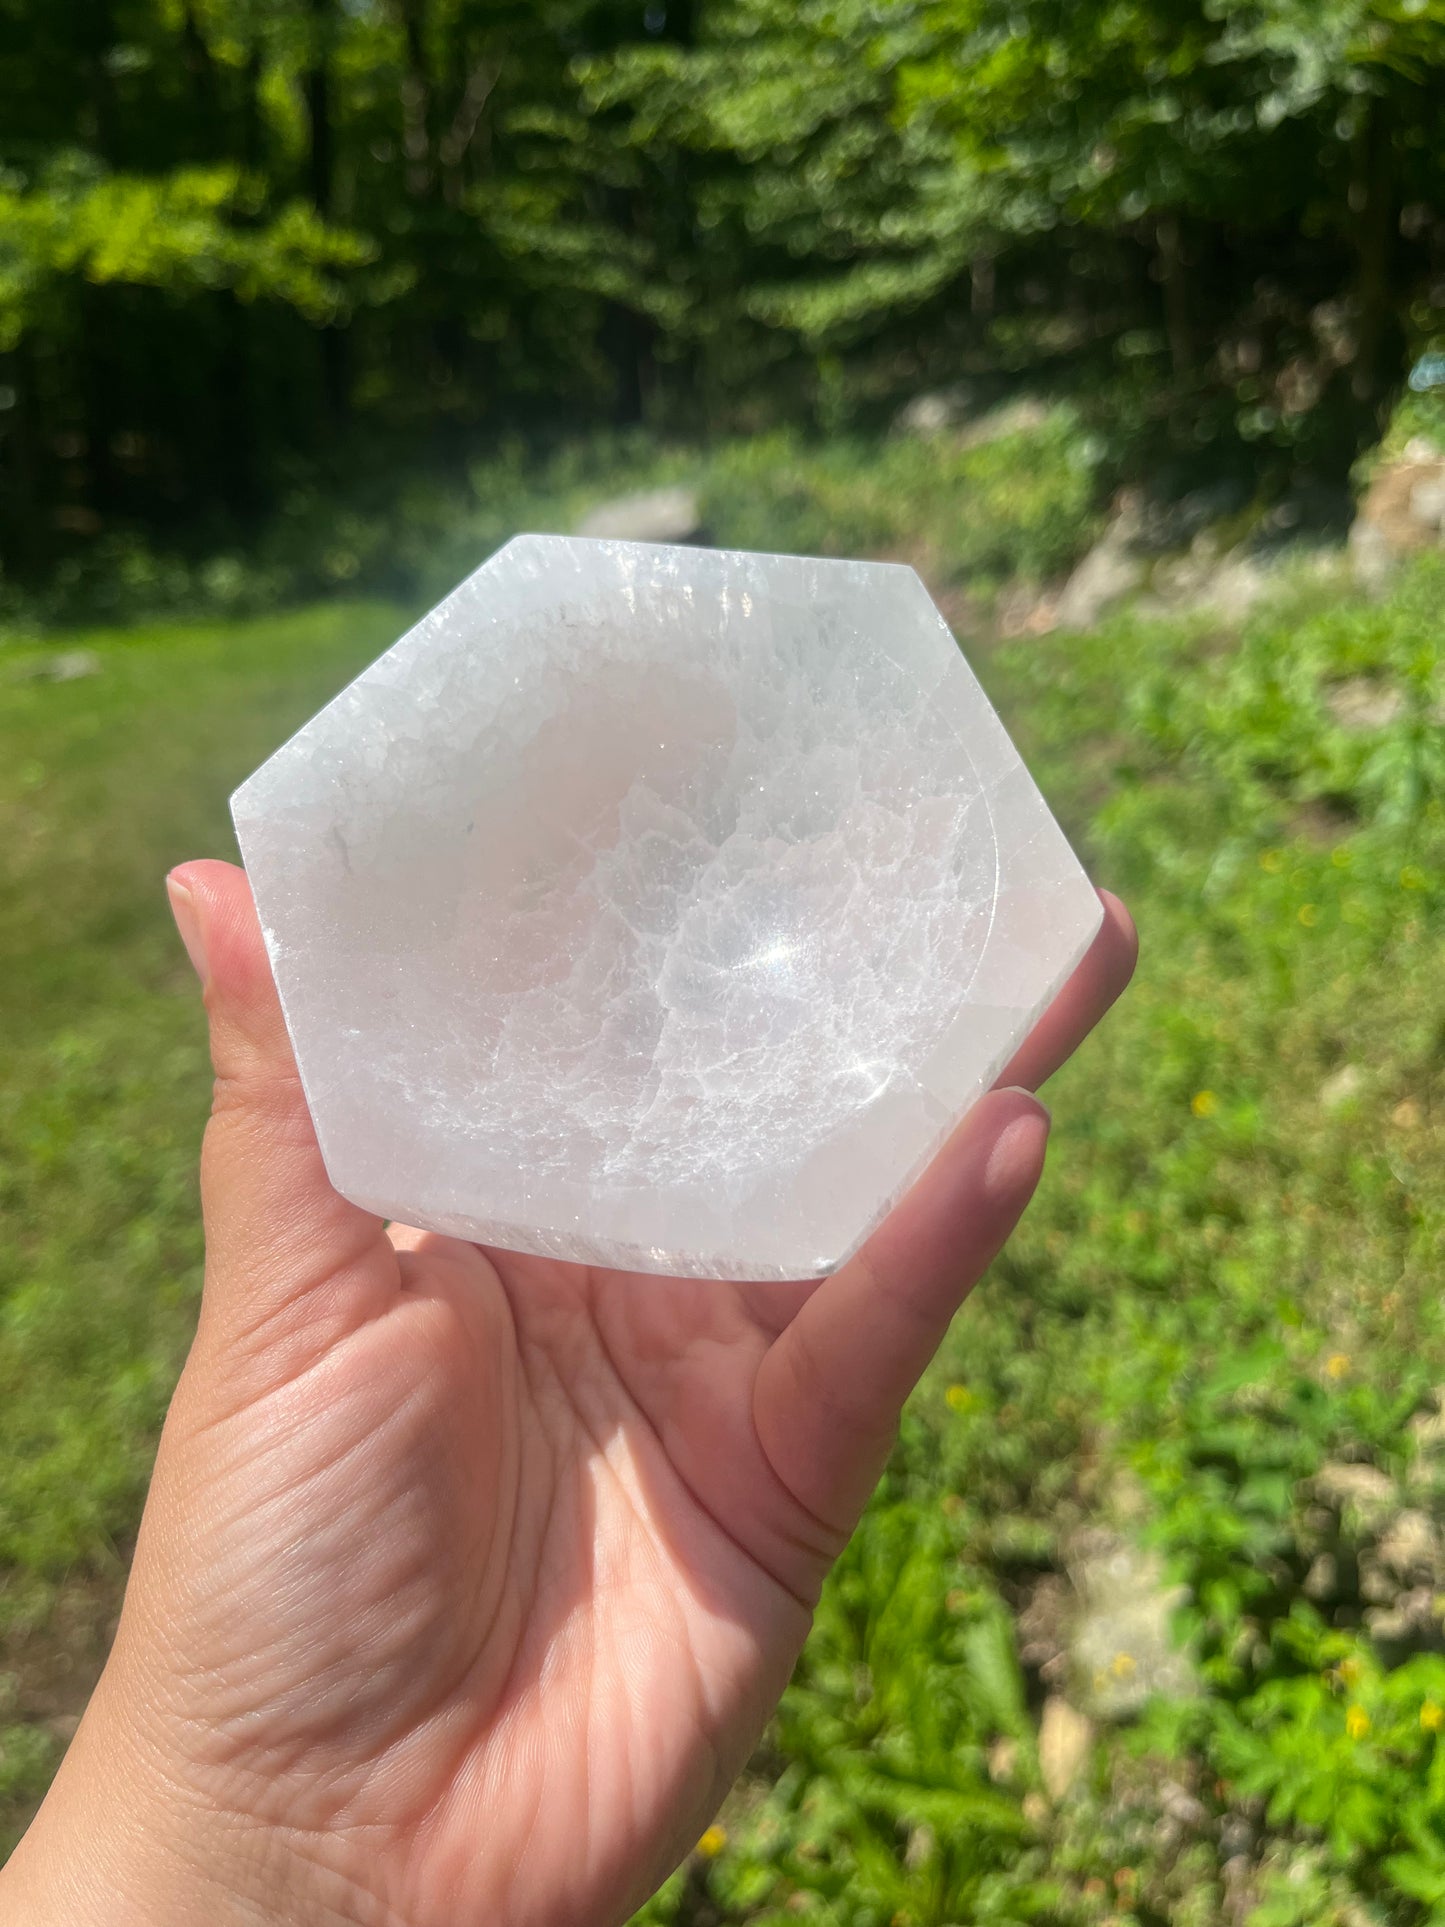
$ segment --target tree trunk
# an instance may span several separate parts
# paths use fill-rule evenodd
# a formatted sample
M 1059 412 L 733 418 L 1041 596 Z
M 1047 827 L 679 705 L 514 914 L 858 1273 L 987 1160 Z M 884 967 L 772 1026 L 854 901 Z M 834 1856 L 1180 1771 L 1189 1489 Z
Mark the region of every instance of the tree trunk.
M 1350 194 L 1356 267 L 1355 295 L 1358 329 L 1350 386 L 1355 402 L 1372 418 L 1387 394 L 1399 369 L 1401 338 L 1394 296 L 1395 240 L 1399 226 L 1393 145 L 1387 103 L 1378 96 L 1371 96 L 1355 143 L 1355 168 Z
M 323 219 L 332 216 L 335 198 L 335 135 L 332 109 L 331 60 L 335 29 L 334 0 L 308 0 L 311 31 L 309 58 L 302 84 L 309 117 L 308 182 L 312 202 Z M 319 353 L 323 391 L 332 430 L 338 427 L 347 410 L 350 385 L 346 339 L 338 327 L 323 325 L 319 334 Z
M 308 0 L 311 31 L 308 62 L 303 78 L 303 90 L 309 120 L 308 187 L 314 206 L 324 216 L 329 216 L 334 200 L 335 151 L 331 93 L 331 54 L 334 24 L 333 0 Z
M 81 271 L 76 290 L 76 337 L 79 355 L 78 386 L 87 446 L 87 505 L 101 515 L 115 507 L 116 481 L 112 447 L 116 418 L 118 376 L 113 366 L 112 345 L 116 303 L 114 290 L 102 290 Z M 82 135 L 106 164 L 121 165 L 115 93 L 106 58 L 115 39 L 111 0 L 87 0 L 79 14 L 78 50 L 85 80 Z
M 118 420 L 116 404 L 120 380 L 110 350 L 117 322 L 115 292 L 84 280 L 79 288 L 80 336 L 84 372 L 83 379 L 88 506 L 103 518 L 117 508 L 119 487 L 114 457 L 114 445 Z
M 600 336 L 600 344 L 613 372 L 613 419 L 620 426 L 636 426 L 647 420 L 652 382 L 652 354 L 653 325 L 646 317 L 620 303 L 608 302 L 604 316 Z
M 221 115 L 220 94 L 216 69 L 190 0 L 184 0 L 182 15 L 182 37 L 185 63 L 195 106 L 200 143 L 208 152 L 222 151 L 225 145 L 225 131 Z
M 1181 381 L 1193 373 L 1197 360 L 1191 286 L 1180 215 L 1172 212 L 1158 216 L 1155 227 L 1156 273 L 1161 287 L 1166 334 L 1174 376 Z
M 232 292 L 222 290 L 213 295 L 219 335 L 218 377 L 216 392 L 217 458 L 221 490 L 230 514 L 243 528 L 253 520 L 261 504 L 257 467 L 257 426 L 251 369 L 251 349 L 247 313 Z
M 252 41 L 241 77 L 240 138 L 240 157 L 243 168 L 249 173 L 260 172 L 262 165 L 262 123 L 260 105 L 260 91 L 263 69 L 262 52 L 259 37 Z
M 478 137 L 488 102 L 500 76 L 500 63 L 483 61 L 472 68 L 459 92 L 459 104 L 450 126 L 439 142 L 437 152 L 441 171 L 443 196 L 449 207 L 461 207 L 466 185 L 466 165 Z
M 76 48 L 79 64 L 85 76 L 80 134 L 83 142 L 92 146 L 102 159 L 113 164 L 117 162 L 117 120 L 114 89 L 106 58 L 112 47 L 115 37 L 110 0 L 86 0 L 77 17 Z
M 9 357 L 0 357 L 0 385 L 13 391 L 14 403 L 0 415 L 0 554 L 9 570 L 18 577 L 36 578 L 48 565 L 52 541 L 38 514 L 42 503 L 49 505 L 53 498 L 51 479 L 45 476 L 38 431 L 40 403 L 28 340 L 23 337 Z
M 426 197 L 433 180 L 432 137 L 433 86 L 427 50 L 425 0 L 400 0 L 399 8 L 407 52 L 407 64 L 401 89 L 403 151 L 406 159 L 406 186 L 413 199 Z

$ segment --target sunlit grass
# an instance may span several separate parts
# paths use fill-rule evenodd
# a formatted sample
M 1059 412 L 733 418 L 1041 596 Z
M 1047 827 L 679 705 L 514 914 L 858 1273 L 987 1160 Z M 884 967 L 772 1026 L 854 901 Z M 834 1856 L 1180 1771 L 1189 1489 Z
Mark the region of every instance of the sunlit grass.
M 1421 568 L 1383 605 L 1306 591 L 1234 632 L 1120 620 L 1096 636 L 1031 639 L 981 655 L 978 665 L 1089 863 L 1135 905 L 1144 959 L 1131 996 L 1051 1093 L 1057 1122 L 1048 1179 L 1020 1237 L 956 1326 L 933 1380 L 912 1406 L 891 1474 L 835 1581 L 780 1723 L 745 1790 L 653 1915 L 660 1920 L 902 1922 L 1209 1922 L 1222 1917 L 1228 1825 L 1247 1822 L 1264 1924 L 1290 1923 L 1275 1887 L 1330 1922 L 1366 1904 L 1413 1923 L 1424 1874 L 1373 1818 L 1340 1839 L 1309 1819 L 1313 1802 L 1404 1814 L 1445 1838 L 1431 1767 L 1445 1680 L 1380 1668 L 1354 1601 L 1320 1610 L 1301 1591 L 1317 1530 L 1306 1481 L 1332 1457 L 1381 1466 L 1412 1505 L 1445 1514 L 1445 1479 L 1430 1485 L 1407 1424 L 1445 1377 L 1441 1067 L 1445 1036 L 1445 777 L 1440 758 L 1439 569 Z M 98 673 L 65 683 L 30 676 L 43 651 L 0 655 L 0 1215 L 0 1811 L 16 1822 L 44 1784 L 66 1728 L 55 1719 L 57 1614 L 86 1589 L 114 1602 L 163 1410 L 193 1317 L 200 1253 L 193 1167 L 208 1086 L 200 1011 L 160 887 L 172 862 L 232 849 L 224 802 L 233 782 L 403 626 L 400 610 L 344 605 L 244 624 L 134 629 L 65 640 L 94 652 Z M 1043 1683 L 1015 1659 L 1015 1615 L 1041 1579 L 1066 1567 L 1078 1529 L 1103 1521 L 1158 1547 L 1192 1591 L 1187 1625 L 1204 1664 L 1204 1697 L 1149 1728 L 1150 1765 L 1106 1737 L 1062 1806 L 1043 1795 L 1035 1739 Z M 1337 721 L 1331 693 L 1348 676 L 1401 692 L 1389 722 L 1362 732 Z M 1198 1791 L 1207 1821 L 1165 1851 L 1156 1796 L 1166 1772 Z M 1327 1737 L 1303 1768 L 1289 1764 L 1270 1694 L 1288 1690 Z

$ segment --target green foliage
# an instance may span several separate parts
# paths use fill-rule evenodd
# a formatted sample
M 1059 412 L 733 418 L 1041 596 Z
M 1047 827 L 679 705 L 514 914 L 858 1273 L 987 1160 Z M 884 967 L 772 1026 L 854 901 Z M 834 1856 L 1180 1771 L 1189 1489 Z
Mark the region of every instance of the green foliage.
M 223 551 L 192 562 L 133 537 L 103 538 L 88 555 L 62 563 L 44 589 L 27 591 L 0 578 L 0 624 L 32 629 L 102 613 L 250 613 L 339 588 L 423 601 L 439 597 L 518 529 L 568 530 L 589 507 L 617 492 L 680 483 L 696 488 L 711 538 L 730 545 L 806 553 L 914 556 L 941 581 L 964 583 L 981 602 L 1018 571 L 1039 581 L 1069 569 L 1095 532 L 1098 448 L 1073 409 L 1059 405 L 1036 421 L 979 444 L 950 438 L 815 440 L 784 432 L 666 448 L 641 435 L 596 436 L 562 446 L 544 461 L 529 460 L 520 441 L 474 463 L 461 488 L 413 477 L 407 484 L 353 488 L 348 501 L 318 489 L 294 489 L 283 513 L 250 549 Z
M 921 553 L 936 581 L 963 581 L 983 593 L 1017 572 L 1039 581 L 1068 568 L 1086 546 L 1094 525 L 1094 451 L 1074 412 L 1062 407 L 1047 415 L 1039 426 L 1007 433 L 978 445 L 945 441 L 831 442 L 813 447 L 781 434 L 723 448 L 707 467 L 704 500 L 708 520 L 729 543 L 744 547 L 830 554 Z
M 1075 398 L 1121 473 L 1258 460 L 1341 479 L 1404 374 L 1410 352 L 1440 338 L 1443 17 L 1435 0 L 1123 0 L 1099 9 L 1034 0 L 601 0 L 102 0 L 83 8 L 0 0 L 0 563 L 33 590 L 73 564 L 89 579 L 122 578 L 135 551 L 248 555 L 297 494 L 351 500 L 358 477 L 379 493 L 404 468 L 456 480 L 496 438 L 633 425 L 694 440 L 783 424 L 795 432 L 864 433 L 921 383 L 969 381 L 984 400 L 1014 381 Z
M 212 288 L 232 290 L 244 303 L 269 298 L 292 308 L 314 323 L 333 320 L 346 303 L 340 274 L 371 262 L 376 249 L 359 236 L 329 227 L 314 209 L 297 200 L 268 215 L 263 184 L 228 166 L 180 168 L 158 178 L 105 173 L 89 155 L 60 153 L 32 186 L 0 180 L 0 350 L 14 349 L 27 334 L 59 320 L 66 283 L 80 278 L 99 287 L 114 284 L 159 289 L 182 300 Z
M 1441 564 L 1420 563 L 1379 603 L 1302 579 L 1242 627 L 1121 618 L 1094 635 L 1034 637 L 979 653 L 977 665 L 1080 849 L 1139 914 L 1144 962 L 1132 993 L 1052 1092 L 1056 1145 L 1042 1194 L 910 1409 L 886 1481 L 822 1602 L 816 1630 L 768 1742 L 713 1833 L 644 1918 L 654 1923 L 1048 1923 L 1050 1927 L 1211 1927 L 1231 1911 L 1254 1927 L 1416 1927 L 1445 1917 L 1445 1635 L 1414 1580 L 1389 1580 L 1381 1539 L 1404 1511 L 1445 1531 L 1445 1310 L 1440 1306 L 1445 777 L 1439 750 Z M 29 1672 L 77 1588 L 117 1589 L 161 1409 L 185 1344 L 200 1260 L 192 1174 L 207 1085 L 199 1016 L 158 885 L 170 861 L 229 845 L 222 800 L 234 780 L 404 623 L 404 610 L 360 604 L 254 622 L 85 634 L 99 673 L 69 683 L 32 677 L 49 652 L 11 646 L 0 659 L 0 1029 L 9 1047 L 0 1125 L 0 1394 L 0 1618 L 17 1687 L 0 1705 L 4 1811 L 19 1818 L 58 1750 Z M 697 484 L 715 537 L 926 554 L 940 577 L 1059 522 L 1086 534 L 1088 438 L 1059 413 L 1027 445 L 737 439 L 703 457 L 618 441 L 537 469 L 499 453 L 437 568 L 456 573 L 518 521 L 562 527 L 617 478 Z M 1097 1740 L 1067 1794 L 1048 1795 L 1037 1740 L 1043 1698 L 1077 1684 L 1040 1654 L 1037 1606 L 1074 1566 L 1081 1528 L 1104 1522 L 1156 1551 L 1183 1592 L 1177 1634 L 1197 1656 L 1200 1691 Z M 336 581 L 368 574 L 363 528 L 335 522 Z M 397 521 L 422 578 L 424 506 Z M 1329 1497 L 1330 1467 L 1351 1472 L 1365 1498 Z
M 775 1744 L 788 1765 L 754 1810 L 736 1847 L 719 1861 L 712 1892 L 743 1919 L 807 1895 L 825 1904 L 832 1919 L 862 1927 L 904 1915 L 923 1922 L 973 1918 L 1030 1920 L 1046 1917 L 1054 1899 L 1032 1826 L 1019 1811 L 1016 1789 L 1005 1795 L 988 1779 L 987 1748 L 1002 1739 L 1015 1742 L 1020 1786 L 1036 1785 L 1031 1726 L 1009 1618 L 961 1562 L 958 1537 L 934 1508 L 908 1500 L 878 1507 L 868 1533 L 856 1540 L 834 1577 L 801 1669 L 779 1715 Z

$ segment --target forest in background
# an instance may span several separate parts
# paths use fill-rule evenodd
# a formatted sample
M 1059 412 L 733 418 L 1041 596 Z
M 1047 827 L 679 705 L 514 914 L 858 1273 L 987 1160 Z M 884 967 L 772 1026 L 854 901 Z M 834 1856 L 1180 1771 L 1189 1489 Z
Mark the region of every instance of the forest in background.
M 1143 475 L 1163 493 L 1202 474 L 1247 475 L 1251 489 L 1342 480 L 1416 358 L 1445 339 L 1445 0 L 649 0 L 0 0 L 0 588 L 103 576 L 132 545 L 192 555 L 247 551 L 289 516 L 306 543 L 332 506 L 419 475 L 458 478 L 500 446 L 545 450 L 580 432 L 632 427 L 694 443 L 782 424 L 804 435 L 874 430 L 919 389 L 950 383 L 987 402 L 1021 386 L 1073 399 L 1101 444 L 1100 483 Z

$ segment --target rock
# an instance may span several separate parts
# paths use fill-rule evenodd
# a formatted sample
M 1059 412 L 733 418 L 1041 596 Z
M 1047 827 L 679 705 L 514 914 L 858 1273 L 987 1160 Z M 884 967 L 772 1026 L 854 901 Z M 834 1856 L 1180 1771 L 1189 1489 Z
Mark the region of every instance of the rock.
M 1185 552 L 1168 556 L 1158 562 L 1152 573 L 1151 585 L 1154 595 L 1171 610 L 1192 604 L 1204 589 L 1219 561 L 1219 550 L 1212 529 L 1198 533 Z
M 994 625 L 999 636 L 1006 640 L 1049 634 L 1057 625 L 1057 603 L 1054 597 L 1046 593 L 1040 594 L 1034 585 L 1023 579 L 1015 579 L 1005 585 L 999 593 L 994 610 Z
M 1241 622 L 1269 592 L 1276 582 L 1278 570 L 1251 556 L 1237 551 L 1223 559 L 1219 566 L 1208 575 L 1193 600 L 1194 609 L 1210 611 L 1231 622 Z
M 1006 1784 L 1013 1779 L 1018 1760 L 1019 1748 L 1017 1740 L 1010 1736 L 997 1738 L 987 1750 L 987 1767 L 990 1779 L 999 1784 Z
M 1237 515 L 1249 505 L 1249 490 L 1238 479 L 1224 479 L 1168 498 L 1150 497 L 1141 506 L 1141 546 L 1160 556 L 1204 541 L 1216 555 L 1220 547 L 1212 525 Z
M 577 524 L 577 535 L 608 540 L 675 544 L 693 541 L 702 528 L 700 501 L 695 491 L 681 487 L 667 487 L 614 498 L 593 509 Z
M 1191 1656 L 1176 1645 L 1172 1617 L 1187 1595 L 1183 1588 L 1166 1586 L 1159 1559 L 1102 1532 L 1091 1536 L 1071 1565 L 1071 1576 L 1081 1604 L 1069 1633 L 1068 1648 L 1074 1696 L 1087 1714 L 1102 1721 L 1132 1718 L 1152 1696 L 1189 1697 L 1197 1687 Z
M 1329 1462 L 1320 1468 L 1311 1481 L 1314 1494 L 1340 1514 L 1351 1514 L 1367 1529 L 1378 1529 L 1393 1509 L 1396 1499 L 1395 1487 L 1388 1475 L 1374 1465 L 1345 1462 Z
M 933 1829 L 925 1823 L 912 1828 L 905 1852 L 905 1864 L 909 1870 L 916 1871 L 927 1866 L 934 1857 L 937 1850 L 937 1838 Z
M 1395 1580 L 1368 1556 L 1362 1558 L 1360 1564 L 1359 1591 L 1360 1597 L 1375 1607 L 1392 1606 L 1397 1599 L 1399 1588 Z
M 1235 1813 L 1225 1818 L 1220 1829 L 1220 1851 L 1227 1858 L 1234 1858 L 1248 1855 L 1255 1842 L 1255 1830 L 1246 1815 Z
M 1017 1616 L 1016 1633 L 1020 1663 L 1039 1674 L 1047 1681 L 1054 1677 L 1059 1662 L 1066 1658 L 1066 1629 L 1071 1610 L 1071 1596 L 1066 1582 L 1058 1574 L 1046 1573 L 1039 1579 Z
M 1414 1441 L 1416 1450 L 1422 1454 L 1430 1454 L 1445 1448 L 1445 1386 L 1433 1391 L 1434 1408 L 1417 1412 L 1408 1422 L 1407 1428 Z
M 1364 675 L 1344 679 L 1332 685 L 1325 695 L 1326 706 L 1340 727 L 1352 734 L 1372 733 L 1390 726 L 1406 712 L 1407 700 L 1403 692 L 1395 687 Z
M 1385 1646 L 1428 1647 L 1438 1648 L 1442 1642 L 1442 1625 L 1439 1596 L 1433 1587 L 1426 1585 L 1400 1593 L 1387 1603 L 1367 1608 L 1363 1616 L 1365 1625 L 1373 1639 Z
M 14 672 L 16 680 L 30 680 L 63 683 L 82 679 L 99 674 L 102 666 L 100 656 L 94 651 L 78 648 L 53 652 L 27 663 Z
M 1321 1108 L 1327 1111 L 1335 1111 L 1350 1103 L 1360 1092 L 1364 1084 L 1364 1076 L 1357 1065 L 1346 1064 L 1332 1074 L 1320 1087 L 1318 1098 Z
M 1221 1868 L 1223 1891 L 1223 1920 L 1227 1927 L 1244 1927 L 1254 1914 L 1259 1902 L 1253 1859 L 1248 1853 L 1233 1855 L 1224 1859 Z
M 1328 1552 L 1320 1554 L 1314 1559 L 1302 1584 L 1302 1591 L 1306 1597 L 1317 1603 L 1325 1603 L 1337 1597 L 1339 1588 L 1338 1560 Z
M 1175 1781 L 1165 1779 L 1159 1789 L 1159 1804 L 1163 1812 L 1179 1826 L 1191 1830 L 1200 1830 L 1207 1824 L 1209 1816 L 1204 1804 Z
M 1349 546 L 1358 581 L 1371 591 L 1382 588 L 1398 563 L 1439 543 L 1445 533 L 1445 456 L 1431 443 L 1418 439 L 1409 443 L 1401 457 L 1380 467 L 1366 491 L 1350 533 Z
M 1398 1513 L 1388 1524 L 1375 1549 L 1378 1561 L 1402 1580 L 1445 1580 L 1445 1550 L 1434 1522 L 1426 1513 L 1417 1509 L 1405 1509 Z
M 1413 521 L 1438 535 L 1445 531 L 1445 474 L 1438 474 L 1416 483 L 1411 492 L 1409 508 Z
M 1242 623 L 1284 580 L 1305 575 L 1320 580 L 1341 570 L 1339 549 L 1296 542 L 1287 546 L 1239 547 L 1220 554 L 1214 531 L 1206 529 L 1197 535 L 1188 552 L 1157 563 L 1151 578 L 1151 604 L 1157 601 L 1159 613 L 1206 613 L 1232 624 Z
M 960 445 L 966 448 L 982 447 L 1012 435 L 1035 432 L 1045 426 L 1053 412 L 1050 404 L 1036 397 L 1022 395 L 982 415 L 966 427 L 959 439 Z
M 973 392 L 967 384 L 957 383 L 942 389 L 920 393 L 912 398 L 898 413 L 893 422 L 893 433 L 903 436 L 926 437 L 937 435 L 963 421 L 969 413 L 973 402 Z
M 1040 1771 L 1046 1790 L 1053 1801 L 1061 1801 L 1072 1786 L 1087 1758 L 1094 1739 L 1094 1724 L 1062 1697 L 1054 1696 L 1047 1699 L 1042 1710 L 1038 1746 Z
M 1066 630 L 1088 630 L 1095 626 L 1106 611 L 1143 586 L 1147 572 L 1146 562 L 1133 550 L 1134 526 L 1130 518 L 1120 517 L 1074 569 L 1052 609 L 1053 626 Z

